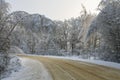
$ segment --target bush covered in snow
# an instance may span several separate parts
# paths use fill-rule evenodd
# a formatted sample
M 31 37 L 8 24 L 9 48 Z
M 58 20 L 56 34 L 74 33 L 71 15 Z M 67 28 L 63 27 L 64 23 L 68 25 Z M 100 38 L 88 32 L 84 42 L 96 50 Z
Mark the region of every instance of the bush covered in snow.
M 9 56 L 9 62 L 4 61 L 2 62 L 0 62 L 1 63 L 2 63 L 2 67 L 4 68 L 4 71 L 1 72 L 0 80 L 1 79 L 5 77 L 8 77 L 13 71 L 16 72 L 20 69 L 21 65 L 20 63 L 20 59 L 18 57 L 11 55 L 13 56 Z M 5 58 L 0 59 L 3 60 L 1 59 L 5 60 Z M 3 65 L 4 63 L 5 65 Z M 7 59 L 7 61 L 8 61 L 8 60 Z M 6 64 L 7 64 L 8 65 L 6 65 Z
M 9 59 L 8 55 L 4 54 L 5 53 L 0 53 L 0 75 L 3 71 L 4 73 L 4 71 L 7 66 L 9 62 L 10 57 Z

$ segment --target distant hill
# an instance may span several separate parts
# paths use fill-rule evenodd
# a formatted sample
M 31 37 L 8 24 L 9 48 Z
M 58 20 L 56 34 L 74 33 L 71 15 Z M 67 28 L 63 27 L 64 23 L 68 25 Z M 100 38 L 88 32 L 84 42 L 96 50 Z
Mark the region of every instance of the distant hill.
M 44 51 L 43 44 L 46 44 L 44 43 L 44 39 L 47 40 L 44 38 L 48 38 L 48 36 L 52 33 L 55 26 L 54 20 L 53 22 L 52 20 L 48 18 L 43 15 L 35 14 L 28 14 L 27 12 L 22 11 L 18 11 L 11 13 L 14 15 L 12 16 L 14 21 L 22 20 L 20 22 L 15 29 L 12 34 L 11 38 L 11 42 L 13 46 L 16 46 L 22 49 L 25 53 L 28 53 L 35 54 L 33 53 L 40 54 L 40 50 L 43 51 Z

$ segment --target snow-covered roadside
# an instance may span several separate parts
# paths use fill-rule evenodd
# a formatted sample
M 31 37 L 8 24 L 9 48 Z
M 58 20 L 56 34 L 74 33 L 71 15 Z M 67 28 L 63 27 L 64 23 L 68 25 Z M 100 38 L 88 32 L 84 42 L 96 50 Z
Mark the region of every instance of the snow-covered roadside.
M 20 68 L 21 67 L 20 60 L 17 56 L 13 55 L 10 55 L 8 56 L 9 62 L 5 70 L 3 71 L 5 72 L 0 75 L 0 79 L 3 78 L 7 77 L 13 72 L 17 72 Z
M 8 77 L 1 80 L 52 80 L 51 76 L 49 74 L 42 64 L 40 62 L 33 60 L 25 58 L 20 58 L 22 66 L 22 68 L 18 71 L 20 72 L 12 72 L 12 74 Z
M 86 59 L 82 59 L 78 56 L 65 56 L 67 57 L 63 56 L 45 56 L 48 57 L 56 58 L 67 59 L 74 60 L 86 62 L 92 63 L 100 65 L 102 65 L 114 68 L 119 69 L 120 69 L 120 64 L 118 63 L 105 61 L 100 60 Z

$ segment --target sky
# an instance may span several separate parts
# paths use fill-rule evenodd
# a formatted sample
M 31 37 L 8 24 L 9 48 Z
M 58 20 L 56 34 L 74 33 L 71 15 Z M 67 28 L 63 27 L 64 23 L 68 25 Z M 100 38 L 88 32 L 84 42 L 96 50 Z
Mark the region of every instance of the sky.
M 82 3 L 86 8 L 87 10 L 93 12 L 91 13 L 95 13 L 96 11 L 97 6 L 101 0 L 5 0 L 10 3 L 10 8 L 11 12 L 14 11 L 25 11 L 31 14 L 40 13 L 38 14 L 44 15 L 49 18 L 53 20 L 61 20 L 68 19 L 72 17 L 76 17 L 80 15 L 80 11 L 82 10 L 81 5 Z

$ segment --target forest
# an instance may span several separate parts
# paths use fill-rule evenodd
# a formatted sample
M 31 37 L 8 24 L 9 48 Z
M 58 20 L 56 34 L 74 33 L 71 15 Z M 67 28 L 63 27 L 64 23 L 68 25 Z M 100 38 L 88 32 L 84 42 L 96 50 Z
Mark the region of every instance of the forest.
M 99 4 L 97 10 L 100 12 L 97 14 L 91 14 L 93 13 L 87 11 L 84 5 L 81 5 L 82 9 L 79 16 L 75 18 L 67 19 L 63 21 L 57 20 L 52 20 L 43 15 L 37 14 L 30 14 L 24 11 L 16 11 L 11 13 L 9 12 L 10 8 L 8 3 L 4 0 L 0 0 L 0 73 L 2 73 L 5 69 L 7 65 L 8 65 L 11 58 L 9 57 L 12 48 L 18 48 L 27 54 L 46 55 L 67 56 L 81 56 L 81 58 L 83 58 L 87 59 L 91 58 L 108 61 L 120 63 L 120 0 L 102 0 Z

